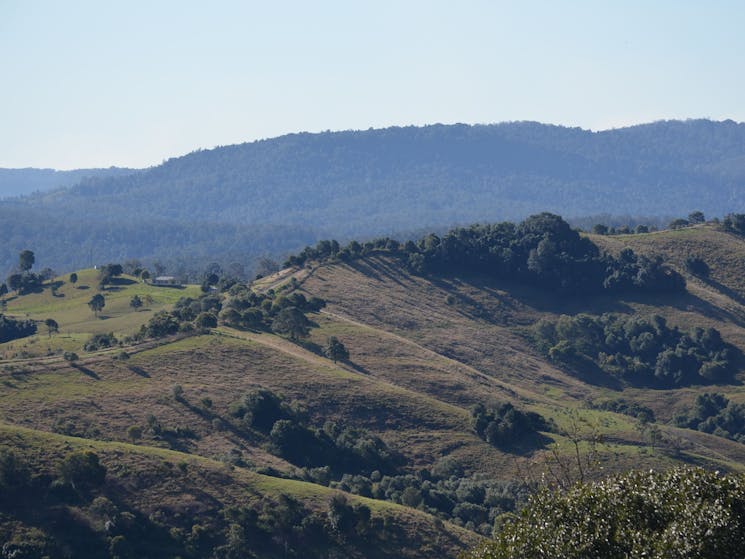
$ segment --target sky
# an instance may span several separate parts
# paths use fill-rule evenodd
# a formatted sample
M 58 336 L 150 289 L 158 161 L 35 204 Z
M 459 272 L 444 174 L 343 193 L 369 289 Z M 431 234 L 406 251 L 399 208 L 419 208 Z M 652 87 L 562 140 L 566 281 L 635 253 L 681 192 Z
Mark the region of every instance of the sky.
M 312 1 L 82 1 L 0 0 L 0 167 L 42 167 L 63 169 L 118 166 L 145 167 L 196 150 L 304 131 L 344 130 L 438 123 L 484 123 L 531 120 L 599 130 L 670 118 L 701 118 L 745 120 L 745 2 L 717 0 L 520 1 L 440 0 Z

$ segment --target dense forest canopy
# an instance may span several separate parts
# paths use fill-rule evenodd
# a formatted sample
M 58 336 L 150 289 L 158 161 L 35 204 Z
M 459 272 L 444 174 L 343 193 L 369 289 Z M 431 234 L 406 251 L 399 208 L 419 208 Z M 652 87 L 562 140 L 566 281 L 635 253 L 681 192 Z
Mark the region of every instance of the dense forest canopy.
M 408 239 L 407 232 L 429 230 L 476 221 L 515 220 L 546 209 L 570 217 L 602 214 L 612 208 L 615 214 L 654 216 L 686 215 L 694 208 L 714 217 L 742 210 L 745 200 L 741 186 L 745 176 L 745 124 L 697 120 L 661 122 L 601 132 L 524 122 L 489 125 L 441 125 L 313 134 L 292 134 L 273 139 L 195 152 L 130 175 L 88 178 L 73 188 L 0 203 L 0 234 L 6 242 L 0 250 L 0 265 L 8 269 L 21 237 L 54 267 L 63 271 L 84 265 L 82 254 L 99 263 L 132 256 L 168 261 L 169 266 L 219 260 L 224 267 L 235 259 L 247 267 L 261 255 L 283 256 L 325 236 L 345 239 L 392 235 Z M 33 223 L 48 223 L 44 232 Z

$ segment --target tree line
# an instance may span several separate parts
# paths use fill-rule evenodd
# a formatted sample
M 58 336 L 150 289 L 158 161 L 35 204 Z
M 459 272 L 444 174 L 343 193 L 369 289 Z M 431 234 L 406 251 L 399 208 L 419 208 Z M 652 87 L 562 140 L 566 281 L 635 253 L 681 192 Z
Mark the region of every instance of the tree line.
M 420 274 L 436 273 L 446 275 L 469 273 L 483 274 L 502 279 L 525 282 L 541 288 L 573 293 L 680 292 L 685 290 L 685 281 L 679 273 L 665 265 L 661 257 L 651 258 L 636 254 L 629 248 L 623 250 L 617 257 L 601 251 L 590 239 L 582 235 L 559 216 L 551 213 L 543 213 L 532 216 L 517 224 L 508 222 L 453 229 L 441 237 L 432 233 L 418 240 L 402 243 L 390 238 L 378 239 L 362 244 L 354 240 L 343 247 L 336 241 L 322 241 L 287 259 L 287 266 L 301 266 L 310 261 L 347 261 L 380 251 L 398 256 L 412 272 Z

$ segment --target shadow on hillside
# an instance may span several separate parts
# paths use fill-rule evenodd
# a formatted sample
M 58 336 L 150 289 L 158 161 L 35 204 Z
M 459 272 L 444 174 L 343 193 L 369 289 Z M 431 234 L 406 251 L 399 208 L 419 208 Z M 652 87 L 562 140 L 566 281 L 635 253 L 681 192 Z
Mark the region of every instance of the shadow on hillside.
M 361 274 L 372 278 L 377 281 L 383 281 L 382 277 L 377 273 L 373 267 L 366 262 L 360 259 L 361 260 L 354 260 L 344 263 L 348 266 Z
M 140 367 L 132 365 L 128 365 L 128 369 L 138 375 L 145 378 L 151 378 L 149 373 Z
M 79 363 L 72 363 L 71 366 L 81 372 L 87 376 L 96 380 L 100 380 L 100 377 L 92 370 Z
M 558 290 L 543 289 L 517 282 L 488 276 L 483 274 L 463 273 L 452 276 L 433 274 L 426 277 L 434 285 L 453 294 L 459 301 L 471 308 L 470 313 L 477 317 L 486 318 L 493 313 L 481 302 L 463 293 L 463 289 L 470 287 L 489 295 L 499 302 L 499 313 L 502 314 L 506 311 L 520 311 L 523 306 L 542 312 L 558 314 L 576 314 L 586 312 L 594 314 L 601 314 L 605 312 L 627 313 L 634 311 L 625 301 L 625 297 L 596 294 L 589 295 L 565 293 Z
M 581 363 L 559 364 L 564 371 L 571 376 L 587 384 L 616 391 L 621 391 L 624 386 L 622 382 L 602 369 L 594 362 L 589 359 L 583 359 Z
M 366 375 L 371 375 L 371 372 L 364 367 L 349 360 L 339 361 L 344 364 L 356 372 Z
M 608 313 L 630 314 L 635 312 L 631 304 L 637 304 L 655 307 L 670 307 L 683 312 L 696 312 L 713 319 L 741 324 L 745 324 L 745 316 L 716 306 L 687 291 L 683 293 L 638 293 L 630 292 L 618 294 L 592 294 L 588 295 L 572 294 L 546 290 L 482 276 L 460 276 L 460 280 L 468 285 L 492 295 L 500 300 L 500 308 L 503 304 L 506 310 L 513 308 L 517 310 L 516 302 L 540 312 L 573 315 L 584 313 L 596 315 Z M 462 294 L 459 289 L 456 296 L 471 308 L 470 313 L 477 317 L 488 318 L 491 313 L 480 302 Z M 712 280 L 712 285 L 737 302 L 745 305 L 745 299 L 736 292 Z M 430 277 L 430 281 L 439 287 L 451 291 L 457 288 L 452 278 Z
M 111 285 L 120 286 L 132 285 L 138 282 L 136 282 L 136 281 L 128 278 L 116 277 L 110 279 L 110 281 Z
M 389 261 L 381 259 L 370 262 L 370 266 L 386 278 L 401 286 L 405 285 L 401 280 L 402 274 L 401 272 L 402 262 L 397 262 L 395 266 Z
M 693 312 L 697 312 L 711 318 L 722 321 L 729 321 L 741 325 L 745 324 L 745 316 L 716 306 L 700 298 L 689 293 L 675 297 L 669 297 L 649 298 L 634 300 L 638 302 L 651 305 L 667 305 L 681 311 Z
M 218 419 L 220 430 L 228 431 L 233 435 L 243 440 L 255 443 L 258 439 L 249 431 L 238 427 L 214 411 L 210 408 L 206 408 L 198 406 L 192 403 L 183 396 L 176 401 L 204 420 L 213 422 Z
M 709 278 L 698 278 L 709 286 L 714 288 L 723 294 L 737 302 L 737 303 L 745 306 L 745 297 L 738 292 L 731 288 L 713 279 Z
M 43 293 L 46 286 L 42 285 L 38 285 L 40 286 L 34 286 L 33 288 L 29 289 L 25 289 L 19 294 L 23 295 L 34 294 L 39 294 Z
M 498 449 L 509 454 L 523 457 L 530 456 L 537 451 L 544 449 L 549 445 L 554 442 L 551 438 L 539 432 L 535 432 L 523 438 L 519 441 L 508 445 L 499 446 L 493 445 Z

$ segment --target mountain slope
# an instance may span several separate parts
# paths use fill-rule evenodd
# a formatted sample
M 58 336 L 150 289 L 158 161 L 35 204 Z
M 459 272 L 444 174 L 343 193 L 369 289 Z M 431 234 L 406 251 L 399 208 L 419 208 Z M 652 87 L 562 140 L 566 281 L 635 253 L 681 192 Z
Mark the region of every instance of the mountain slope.
M 142 172 L 120 177 L 87 179 L 74 188 L 0 204 L 3 238 L 25 239 L 51 258 L 53 267 L 79 266 L 73 246 L 94 246 L 101 261 L 135 253 L 148 258 L 199 260 L 250 260 L 263 253 L 284 254 L 322 236 L 342 238 L 383 235 L 470 222 L 520 218 L 546 209 L 568 216 L 597 215 L 612 207 L 616 214 L 659 216 L 686 215 L 695 208 L 713 216 L 744 209 L 742 184 L 745 177 L 745 124 L 697 120 L 661 122 L 600 132 L 523 122 L 473 126 L 442 125 L 314 134 L 297 134 L 188 154 Z M 55 239 L 45 238 L 27 225 L 42 220 L 51 224 L 58 233 Z M 14 246 L 6 253 L 0 251 L 0 262 L 11 263 Z M 96 239 L 109 238 L 111 242 L 97 246 Z

